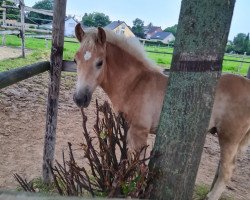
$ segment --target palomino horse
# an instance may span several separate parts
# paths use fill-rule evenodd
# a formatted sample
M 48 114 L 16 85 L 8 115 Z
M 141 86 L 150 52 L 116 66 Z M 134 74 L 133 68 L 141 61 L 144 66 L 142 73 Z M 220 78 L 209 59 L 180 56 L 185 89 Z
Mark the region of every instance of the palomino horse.
M 76 91 L 74 95 L 74 101 L 80 107 L 87 107 L 90 103 L 92 94 L 97 86 L 101 87 L 109 97 L 115 109 L 124 113 L 126 118 L 130 124 L 127 140 L 130 149 L 137 150 L 146 145 L 148 134 L 155 131 L 158 123 L 163 102 L 164 94 L 168 81 L 168 77 L 164 75 L 156 68 L 154 63 L 147 59 L 145 53 L 138 40 L 125 38 L 102 28 L 95 29 L 84 32 L 79 23 L 75 29 L 76 36 L 81 45 L 75 56 L 75 61 L 77 65 L 77 78 Z M 209 127 L 209 130 L 217 133 L 221 150 L 219 173 L 213 188 L 208 195 L 208 199 L 218 199 L 225 188 L 232 175 L 236 155 L 242 148 L 248 144 L 250 137 L 250 80 L 244 78 L 239 76 L 227 74 L 222 76 L 217 86 L 216 95 Z

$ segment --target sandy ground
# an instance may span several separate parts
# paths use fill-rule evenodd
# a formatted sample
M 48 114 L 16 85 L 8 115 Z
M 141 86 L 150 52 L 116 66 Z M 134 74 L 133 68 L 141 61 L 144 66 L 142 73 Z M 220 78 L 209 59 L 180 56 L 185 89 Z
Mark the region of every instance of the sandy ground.
M 33 178 L 41 176 L 43 149 L 45 126 L 46 105 L 48 81 L 48 75 L 46 73 L 26 80 L 4 89 L 0 90 L 0 179 L 0 189 L 7 189 L 14 188 L 18 185 L 13 178 L 13 173 L 18 173 L 29 180 Z M 67 151 L 67 142 L 72 142 L 74 151 L 79 152 L 79 148 L 78 144 L 82 142 L 82 136 L 81 117 L 80 112 L 73 102 L 72 97 L 74 89 L 75 76 L 63 74 L 61 84 L 58 117 L 58 122 L 55 159 L 61 160 L 62 150 Z M 237 165 L 231 182 L 224 195 L 230 196 L 234 199 L 239 200 L 250 200 L 250 148 L 248 148 L 246 154 L 237 160 Z M 197 184 L 204 184 L 211 185 L 217 165 L 219 156 L 219 149 L 217 137 L 209 134 L 207 137 L 197 178 Z M 97 98 L 102 103 L 107 97 L 99 87 L 94 94 L 90 106 L 86 111 L 89 119 L 88 124 L 89 130 L 91 129 L 94 121 L 95 99 Z
M 0 60 L 8 58 L 13 58 L 20 57 L 22 54 L 21 48 L 12 48 L 4 46 L 0 46 Z M 26 53 L 29 51 L 25 50 Z

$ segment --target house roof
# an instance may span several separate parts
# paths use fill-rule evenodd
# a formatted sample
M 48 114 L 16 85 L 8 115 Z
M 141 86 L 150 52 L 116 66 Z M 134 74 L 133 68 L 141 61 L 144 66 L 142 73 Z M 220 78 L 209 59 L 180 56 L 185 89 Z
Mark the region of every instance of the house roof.
M 117 27 L 123 23 L 127 24 L 123 21 L 121 21 L 117 20 L 119 21 L 114 21 L 104 27 L 104 28 L 108 29 L 113 30 Z
M 153 35 L 152 35 L 150 39 L 154 39 L 163 40 L 167 37 L 173 33 L 167 32 L 158 32 L 156 33 Z
M 156 31 L 158 30 L 156 29 L 160 29 L 161 31 L 161 27 L 159 26 L 160 27 L 156 26 L 148 26 L 144 27 L 145 34 L 151 34 L 155 32 Z
M 157 31 L 157 29 L 160 29 L 161 31 L 161 27 L 151 27 L 148 32 L 150 34 L 151 33 L 155 33 L 153 32 Z
M 79 21 L 74 18 L 76 17 L 74 17 L 68 16 L 70 17 L 66 17 L 65 20 L 66 21 L 70 19 L 72 19 L 77 23 L 79 23 Z

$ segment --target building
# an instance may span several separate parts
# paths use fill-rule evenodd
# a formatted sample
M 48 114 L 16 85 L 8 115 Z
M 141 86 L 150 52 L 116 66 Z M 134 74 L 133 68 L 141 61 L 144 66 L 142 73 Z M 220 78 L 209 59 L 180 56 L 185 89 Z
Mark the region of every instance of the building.
M 152 36 L 158 32 L 162 32 L 163 30 L 162 31 L 161 27 L 155 26 L 153 26 L 149 24 L 148 26 L 144 26 L 144 34 L 146 39 L 150 39 Z
M 134 33 L 131 30 L 131 29 L 125 22 L 121 21 L 117 20 L 119 21 L 114 21 L 109 24 L 103 28 L 108 29 L 114 31 L 115 33 L 125 35 L 127 37 L 135 37 Z
M 175 38 L 173 34 L 169 32 L 159 32 L 155 33 L 155 34 L 151 36 L 150 40 L 153 41 L 160 41 L 165 44 L 169 44 L 168 43 L 175 40 Z
M 65 18 L 65 27 L 64 36 L 69 37 L 73 37 L 75 34 L 75 27 L 79 22 L 72 17 L 69 17 Z M 49 24 L 45 24 L 38 26 L 41 28 L 47 29 L 48 30 L 52 30 L 52 23 L 47 23 Z
M 64 35 L 68 37 L 72 37 L 75 36 L 75 27 L 79 22 L 72 17 L 67 17 L 65 20 L 65 28 Z

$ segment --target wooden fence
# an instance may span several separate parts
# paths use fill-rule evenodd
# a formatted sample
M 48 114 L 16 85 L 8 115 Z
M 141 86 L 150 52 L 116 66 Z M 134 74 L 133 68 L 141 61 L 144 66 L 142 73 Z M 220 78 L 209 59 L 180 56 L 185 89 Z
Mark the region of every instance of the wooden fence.
M 36 75 L 44 72 L 50 70 L 50 62 L 48 61 L 43 61 L 45 62 L 41 62 L 26 66 L 17 68 L 12 70 L 1 72 L 0 73 L 0 89 L 4 88 L 11 85 Z M 76 72 L 76 67 L 74 62 L 72 61 L 64 61 L 63 60 L 62 71 L 69 72 Z
M 3 1 L 2 8 L 0 8 L 3 12 L 2 24 L 0 27 L 3 29 L 10 30 L 6 32 L 5 31 L 1 31 L 0 34 L 3 35 L 2 43 L 5 44 L 5 35 L 8 34 L 16 34 L 16 31 L 19 30 L 19 34 L 21 38 L 22 46 L 22 57 L 25 57 L 25 32 L 27 31 L 41 33 L 46 33 L 48 34 L 53 33 L 49 30 L 34 29 L 28 28 L 27 29 L 25 22 L 25 11 L 30 11 L 42 14 L 44 15 L 53 16 L 53 12 L 49 10 L 37 9 L 32 8 L 25 6 L 24 0 L 7 0 L 15 3 L 19 3 L 19 6 L 10 6 L 5 4 L 5 1 Z M 21 22 L 19 23 L 17 22 L 13 24 L 7 26 L 6 21 L 6 8 L 19 9 L 20 9 L 20 16 Z
M 52 39 L 51 58 L 50 62 L 44 62 L 36 63 L 31 65 L 0 73 L 0 88 L 3 88 L 7 86 L 28 78 L 38 74 L 49 70 L 51 80 L 49 84 L 49 89 L 47 109 L 47 117 L 45 138 L 44 147 L 44 153 L 43 176 L 45 182 L 50 182 L 50 173 L 49 168 L 46 163 L 49 161 L 53 161 L 54 155 L 54 143 L 51 144 L 51 138 L 55 138 L 56 132 L 57 113 L 58 105 L 59 88 L 61 73 L 62 70 L 69 71 L 76 71 L 75 68 L 74 62 L 62 60 L 64 39 L 64 21 L 66 13 L 66 0 L 54 0 L 54 9 L 53 30 Z M 23 0 L 20 0 L 20 3 L 23 3 Z M 25 5 L 23 4 L 21 7 Z

